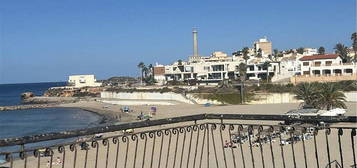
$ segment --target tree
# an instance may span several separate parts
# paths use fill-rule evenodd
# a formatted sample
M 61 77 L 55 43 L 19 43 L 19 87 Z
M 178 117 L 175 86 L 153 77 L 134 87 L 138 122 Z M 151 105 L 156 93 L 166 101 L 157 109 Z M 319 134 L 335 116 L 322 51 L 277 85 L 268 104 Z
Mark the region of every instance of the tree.
M 146 65 L 142 62 L 141 62 L 136 66 L 140 69 L 141 73 L 141 85 L 143 81 L 143 70 L 145 66 Z
M 341 58 L 343 63 L 347 63 L 352 61 L 351 60 L 349 56 L 348 55 L 348 48 L 343 44 L 340 43 L 336 44 L 335 48 L 334 46 L 335 52 L 337 55 L 338 53 Z
M 320 48 L 319 46 L 318 53 L 321 55 L 325 54 L 325 49 L 322 45 Z
M 247 65 L 247 62 L 249 58 L 248 53 L 249 55 L 249 48 L 248 47 L 244 47 L 242 50 L 243 59 L 244 59 Z
M 303 105 L 311 106 L 311 107 L 319 109 L 323 109 L 330 110 L 334 108 L 346 108 L 346 106 L 344 102 L 346 101 L 345 96 L 341 91 L 341 87 L 337 86 L 339 85 L 335 83 L 303 83 L 298 85 L 297 84 L 297 89 L 294 91 L 296 95 L 295 97 L 300 100 L 304 101 Z
M 297 53 L 302 54 L 304 53 L 304 49 L 305 48 L 301 47 L 297 49 Z
M 240 77 L 241 85 L 241 101 L 243 105 L 244 102 L 244 85 L 246 78 L 247 65 L 243 63 L 240 63 L 238 67 L 238 72 Z
M 269 80 L 269 69 L 270 65 L 271 65 L 269 61 L 267 61 L 262 64 L 262 69 L 266 69 L 267 73 L 266 78 L 268 79 L 266 79 L 268 84 Z
M 319 94 L 317 106 L 321 109 L 332 110 L 330 109 L 337 108 L 347 108 L 344 102 L 346 101 L 344 93 L 341 91 L 339 86 L 335 83 L 324 83 L 320 85 L 321 87 Z
M 299 100 L 303 100 L 304 102 L 300 105 L 306 106 L 310 106 L 316 108 L 317 108 L 317 101 L 318 95 L 316 94 L 318 91 L 317 85 L 314 83 L 301 83 L 300 85 L 299 83 L 294 91 L 295 95 L 296 94 L 295 98 Z
M 277 61 L 277 58 L 279 54 L 279 50 L 278 49 L 274 49 L 273 51 L 274 55 L 273 53 L 274 57 L 274 61 Z
M 241 81 L 245 81 L 246 76 L 247 66 L 245 63 L 240 63 L 238 66 L 238 70 L 237 68 Z
M 260 47 L 257 51 L 256 56 L 258 58 L 262 58 L 262 51 Z
M 351 36 L 352 43 L 352 47 L 355 54 L 354 57 L 354 62 L 357 62 L 357 32 L 354 32 Z
M 182 59 L 178 60 L 178 65 L 181 66 L 182 64 L 182 60 L 180 60 Z

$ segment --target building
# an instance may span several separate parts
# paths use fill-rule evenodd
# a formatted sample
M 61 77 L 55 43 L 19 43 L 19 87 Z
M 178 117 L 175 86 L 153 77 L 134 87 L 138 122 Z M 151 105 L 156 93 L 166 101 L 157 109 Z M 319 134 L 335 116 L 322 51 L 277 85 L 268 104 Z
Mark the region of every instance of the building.
M 262 56 L 267 57 L 268 55 L 272 55 L 273 54 L 272 51 L 272 42 L 268 41 L 266 37 L 259 39 L 258 41 L 254 42 L 254 49 L 256 53 L 257 53 L 259 49 L 262 51 Z
M 304 49 L 303 55 L 305 56 L 318 55 L 318 49 L 314 48 L 304 48 Z
M 193 29 L 193 55 L 189 57 L 189 61 L 184 61 L 176 62 L 170 65 L 159 65 L 157 64 L 154 68 L 154 77 L 156 81 L 160 84 L 164 84 L 169 81 L 178 81 L 187 82 L 191 80 L 195 80 L 198 84 L 205 85 L 215 85 L 224 80 L 231 80 L 239 78 L 238 66 L 242 63 L 246 63 L 241 54 L 230 56 L 228 54 L 221 51 L 217 51 L 213 52 L 210 56 L 200 56 L 198 53 L 197 30 Z M 255 49 L 261 49 L 262 51 L 263 58 L 254 58 L 252 55 L 247 62 L 247 74 L 246 79 L 257 80 L 266 79 L 268 72 L 270 77 L 272 77 L 280 71 L 279 63 L 271 62 L 268 68 L 264 67 L 263 62 L 270 61 L 267 56 L 272 53 L 272 47 L 271 43 L 266 39 L 261 39 L 257 42 L 254 43 Z M 250 51 L 254 51 L 254 49 L 250 49 Z
M 96 81 L 96 79 L 94 75 L 71 75 L 70 77 L 69 75 L 68 83 L 69 85 L 76 88 L 87 87 L 97 87 L 102 85 L 102 83 Z
M 320 82 L 324 81 L 327 82 L 347 80 L 357 80 L 357 65 L 354 63 L 342 63 L 342 59 L 336 54 L 327 54 L 325 55 L 319 55 L 305 56 L 299 59 L 299 65 L 300 73 L 291 79 L 291 83 L 310 82 Z

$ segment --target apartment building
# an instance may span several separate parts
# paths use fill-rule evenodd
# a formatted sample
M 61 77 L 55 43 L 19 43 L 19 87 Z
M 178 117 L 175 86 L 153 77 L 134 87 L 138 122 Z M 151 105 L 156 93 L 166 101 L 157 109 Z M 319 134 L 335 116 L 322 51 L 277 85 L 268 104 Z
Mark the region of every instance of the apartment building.
M 156 65 L 154 68 L 154 76 L 156 80 L 159 84 L 163 84 L 168 81 L 184 81 L 195 80 L 201 85 L 217 85 L 220 81 L 229 79 L 231 80 L 238 79 L 239 75 L 238 68 L 239 64 L 246 62 L 243 58 L 234 58 L 222 52 L 214 52 L 208 57 L 199 57 L 201 58 L 189 61 L 176 62 L 171 65 Z M 280 71 L 279 63 L 275 62 L 271 62 L 269 66 L 267 72 L 267 68 L 263 66 L 265 59 L 260 59 L 260 61 L 253 61 L 255 60 L 248 61 L 246 77 L 248 79 L 255 80 L 266 79 L 268 71 L 270 78 L 276 74 Z
M 301 75 L 338 75 L 351 74 L 356 73 L 357 69 L 356 70 L 356 65 L 353 63 L 342 63 L 342 59 L 336 54 L 328 54 L 326 55 L 321 55 L 305 56 L 301 58 L 300 59 L 301 65 L 300 63 L 301 69 Z
M 254 42 L 254 48 L 255 52 L 258 52 L 259 48 L 262 52 L 262 56 L 268 57 L 266 56 L 274 54 L 272 52 L 272 42 L 268 41 L 266 37 L 263 38 L 259 39 L 258 41 Z
M 319 55 L 305 56 L 299 59 L 300 63 L 299 65 L 300 73 L 297 75 L 291 78 L 291 82 L 296 84 L 302 82 L 324 82 L 322 81 L 329 82 L 333 81 L 352 80 L 357 80 L 357 67 L 356 63 L 343 63 L 341 58 L 336 54 L 327 54 L 325 55 Z
M 97 87 L 102 85 L 102 83 L 96 81 L 96 79 L 94 75 L 71 75 L 70 77 L 69 75 L 68 83 L 69 85 L 76 88 L 87 87 Z

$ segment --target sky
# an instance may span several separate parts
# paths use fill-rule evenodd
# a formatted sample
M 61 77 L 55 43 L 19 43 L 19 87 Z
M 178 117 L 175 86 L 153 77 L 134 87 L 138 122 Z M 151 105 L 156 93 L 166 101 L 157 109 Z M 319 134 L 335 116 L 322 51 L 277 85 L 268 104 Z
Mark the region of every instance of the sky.
M 273 47 L 281 50 L 302 47 L 317 47 L 324 46 L 328 52 L 333 52 L 334 45 L 339 42 L 351 46 L 350 36 L 356 29 L 356 0 L 301 0 L 297 1 L 277 0 L 220 0 L 177 0 L 173 1 L 163 0 L 33 0 L 0 0 L 0 83 L 20 83 L 66 81 L 69 75 L 80 74 L 95 74 L 98 79 L 106 79 L 112 76 L 140 76 L 137 64 L 141 61 L 147 64 L 169 64 L 179 59 L 186 60 L 192 53 L 192 28 L 196 27 L 198 31 L 199 55 L 209 55 L 214 51 L 222 51 L 229 54 L 246 46 L 251 47 L 254 41 L 265 36 L 273 42 Z

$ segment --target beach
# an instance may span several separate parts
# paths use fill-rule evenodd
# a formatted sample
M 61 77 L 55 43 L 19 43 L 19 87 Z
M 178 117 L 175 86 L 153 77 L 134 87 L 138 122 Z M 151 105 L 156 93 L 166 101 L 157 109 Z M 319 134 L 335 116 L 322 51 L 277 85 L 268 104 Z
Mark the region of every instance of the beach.
M 181 167 L 186 167 L 187 162 L 192 168 L 194 160 L 201 160 L 197 158 L 192 160 L 193 154 L 192 152 L 196 150 L 198 156 L 203 152 L 202 167 L 207 167 L 206 152 L 201 150 L 203 129 L 197 142 L 197 132 L 192 134 L 188 132 L 184 141 L 182 134 L 178 139 L 172 137 L 171 144 L 171 148 L 167 149 L 168 141 L 168 136 L 164 136 L 164 140 L 158 137 L 154 140 L 153 138 L 148 138 L 147 141 L 148 146 L 145 152 L 145 159 L 144 156 L 144 140 L 139 138 L 138 144 L 135 148 L 135 141 L 131 141 L 129 136 L 130 146 L 122 145 L 119 150 L 119 160 L 118 167 L 124 167 L 124 161 L 126 157 L 127 163 L 126 167 L 133 167 L 135 161 L 135 167 L 140 167 L 145 160 L 144 167 L 150 167 L 151 163 L 152 143 L 157 143 L 154 149 L 153 167 L 158 167 L 158 157 L 161 157 L 161 168 L 166 162 L 166 157 L 169 152 L 169 157 L 168 167 L 173 167 L 174 152 L 177 153 L 175 167 L 180 167 L 181 157 L 183 158 Z M 292 109 L 299 108 L 299 103 L 292 103 L 290 104 L 270 104 L 248 105 L 214 105 L 207 107 L 200 105 L 184 104 L 155 106 L 158 110 L 151 120 L 174 117 L 207 113 L 224 114 L 267 114 L 276 115 L 283 114 Z M 136 122 L 136 116 L 142 112 L 148 115 L 151 106 L 146 105 L 136 106 L 128 106 L 132 112 L 128 113 L 120 112 L 123 106 L 104 103 L 97 101 L 81 101 L 74 103 L 59 104 L 57 107 L 78 108 L 92 112 L 104 116 L 107 120 L 111 120 L 119 123 L 132 122 Z M 218 159 L 219 165 L 224 165 L 223 151 L 224 151 L 228 167 L 233 167 L 233 154 L 236 161 L 235 164 L 242 166 L 240 148 L 229 148 L 225 149 L 217 146 Z M 321 144 L 325 144 L 325 132 L 321 130 L 317 137 L 318 150 L 321 151 L 319 156 L 320 166 L 326 166 L 326 147 Z M 313 140 L 306 141 L 306 151 L 308 155 L 308 167 L 316 167 L 314 153 L 315 153 Z M 346 164 L 351 164 L 352 159 L 350 153 L 351 146 L 349 136 L 345 136 L 342 140 L 344 145 L 342 147 L 347 160 Z M 99 141 L 98 165 L 101 167 L 106 164 L 107 147 Z M 108 160 L 108 167 L 115 167 L 116 154 L 116 148 L 109 138 L 110 146 Z M 149 129 L 160 129 L 179 126 L 192 125 L 192 122 L 189 122 L 176 124 L 136 129 L 134 133 L 145 131 Z M 302 165 L 304 158 L 302 150 L 302 143 L 300 142 L 294 145 L 296 149 L 294 154 L 299 165 Z M 272 159 L 269 145 L 263 145 L 263 151 L 266 162 L 264 167 L 272 167 Z M 273 146 L 276 167 L 283 167 L 280 155 L 280 147 L 276 141 Z M 290 145 L 284 145 L 284 152 L 286 165 L 293 165 L 292 153 Z M 85 151 L 81 150 L 77 147 L 76 167 L 84 167 L 83 162 L 85 159 Z M 246 142 L 241 148 L 247 153 L 244 154 L 246 167 L 252 167 L 251 158 L 249 154 L 250 148 Z M 66 149 L 65 167 L 73 167 L 74 161 L 74 153 Z M 87 167 L 95 167 L 95 148 L 88 151 L 87 160 Z M 254 147 L 253 151 L 255 158 L 255 167 L 261 167 L 260 147 Z M 348 107 L 348 111 L 345 115 L 357 115 L 357 103 L 345 103 Z M 213 144 L 211 139 L 210 144 L 210 156 L 209 161 L 210 167 L 216 167 L 215 156 L 212 148 Z M 27 160 L 27 167 L 36 167 L 38 163 L 37 158 L 30 156 Z M 336 144 L 337 144 L 337 131 L 333 130 L 330 136 L 331 137 L 330 144 Z M 336 145 L 332 147 L 337 150 L 330 150 L 331 156 L 335 159 L 339 159 L 339 153 Z M 43 156 L 40 160 L 41 167 L 46 167 L 50 158 Z M 13 167 L 23 167 L 23 160 L 15 160 Z M 122 135 L 122 132 L 112 132 L 103 135 L 107 137 Z M 212 136 L 216 139 L 216 144 L 220 142 L 219 129 Z M 190 140 L 198 145 L 199 149 L 189 148 L 187 144 L 191 144 Z M 249 121 L 249 123 L 262 124 L 268 124 L 273 122 Z M 223 139 L 229 139 L 229 135 L 227 129 L 223 133 Z M 55 151 L 54 162 L 58 156 L 62 160 L 62 154 Z M 174 144 L 179 143 L 177 152 L 175 152 Z M 133 156 L 136 148 L 138 156 Z M 128 156 L 123 156 L 127 151 L 128 147 Z M 62 166 L 53 164 L 54 168 Z M 163 151 L 159 144 L 163 143 Z M 162 151 L 160 156 L 157 155 L 160 150 Z M 198 168 L 198 163 L 194 166 Z M 120 138 L 120 143 L 123 143 Z

